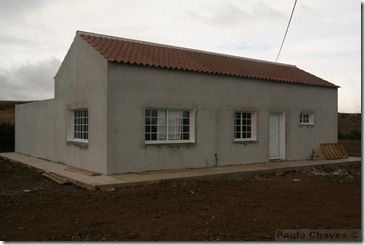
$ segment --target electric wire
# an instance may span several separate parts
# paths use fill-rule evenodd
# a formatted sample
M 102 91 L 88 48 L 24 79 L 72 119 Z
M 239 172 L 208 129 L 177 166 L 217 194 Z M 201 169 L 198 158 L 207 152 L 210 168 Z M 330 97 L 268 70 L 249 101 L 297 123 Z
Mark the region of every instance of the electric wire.
M 277 62 L 278 59 L 282 49 L 284 42 L 286 38 L 287 34 L 292 18 L 295 8 L 297 1 L 298 0 L 295 0 L 295 1 L 291 14 L 286 30 L 283 40 L 281 44 L 279 52 L 276 58 L 275 62 Z

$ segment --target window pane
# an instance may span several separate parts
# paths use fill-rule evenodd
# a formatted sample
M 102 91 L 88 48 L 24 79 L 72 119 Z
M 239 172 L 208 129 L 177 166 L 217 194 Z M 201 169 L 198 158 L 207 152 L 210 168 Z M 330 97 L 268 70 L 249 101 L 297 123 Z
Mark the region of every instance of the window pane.
M 235 138 L 237 139 L 242 138 L 240 136 L 240 132 L 235 132 Z
M 151 123 L 151 119 L 149 118 L 145 118 L 145 123 L 146 125 L 150 125 Z
M 157 117 L 158 111 L 156 110 L 151 110 L 151 116 L 153 117 Z
M 158 131 L 156 132 L 161 133 L 166 133 L 166 126 L 158 126 Z
M 183 132 L 185 133 L 190 131 L 190 127 L 188 126 L 183 126 Z
M 163 133 L 158 133 L 158 140 L 166 140 L 166 132 L 161 132 Z
M 165 119 L 166 117 L 166 111 L 164 110 L 158 110 L 158 116 L 156 116 L 160 119 Z
M 183 133 L 183 140 L 189 140 L 189 138 L 190 134 L 188 133 Z
M 145 140 L 148 140 L 146 141 L 150 140 L 150 134 L 146 133 L 145 136 Z
M 145 111 L 145 117 L 150 117 L 151 113 L 151 110 L 147 109 Z

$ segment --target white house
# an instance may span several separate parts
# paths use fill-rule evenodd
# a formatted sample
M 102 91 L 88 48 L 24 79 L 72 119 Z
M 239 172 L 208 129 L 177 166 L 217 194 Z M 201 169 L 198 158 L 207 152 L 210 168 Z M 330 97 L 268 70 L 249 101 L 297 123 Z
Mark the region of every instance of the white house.
M 55 77 L 55 99 L 16 105 L 16 152 L 107 174 L 169 169 L 196 168 L 264 162 L 276 159 L 287 160 L 300 160 L 310 158 L 313 148 L 318 147 L 320 143 L 337 142 L 337 86 L 291 65 L 270 62 L 152 43 L 78 31 L 72 44 Z

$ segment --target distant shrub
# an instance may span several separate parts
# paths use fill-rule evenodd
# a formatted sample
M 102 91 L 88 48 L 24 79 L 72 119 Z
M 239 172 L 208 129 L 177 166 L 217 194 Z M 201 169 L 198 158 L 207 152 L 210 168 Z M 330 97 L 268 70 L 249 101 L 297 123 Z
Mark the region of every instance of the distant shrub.
M 6 123 L 2 122 L 1 124 L 0 122 L 0 152 L 13 152 L 15 149 L 15 128 L 14 124 L 10 123 Z
M 351 130 L 351 131 L 347 133 L 339 132 L 338 135 L 338 139 L 343 140 L 361 140 L 361 132 L 357 130 Z

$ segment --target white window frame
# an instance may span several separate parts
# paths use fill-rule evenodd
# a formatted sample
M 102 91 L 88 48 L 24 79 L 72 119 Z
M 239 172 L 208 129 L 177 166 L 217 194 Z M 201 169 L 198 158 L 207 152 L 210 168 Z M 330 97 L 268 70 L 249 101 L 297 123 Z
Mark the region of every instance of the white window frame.
M 234 114 L 234 141 L 237 142 L 243 142 L 256 141 L 257 139 L 257 114 L 256 112 L 248 111 L 235 111 Z M 244 120 L 248 120 L 248 118 L 244 119 L 244 115 L 248 115 L 246 114 L 250 114 L 250 125 L 248 125 L 247 121 L 245 125 Z M 244 127 L 250 127 L 250 131 L 249 132 L 251 137 L 244 137 L 244 132 L 248 133 L 247 128 Z M 237 114 L 241 115 L 240 116 L 240 121 L 238 125 L 237 122 Z M 239 135 L 241 136 L 237 137 L 237 133 L 241 134 Z M 239 129 L 237 132 L 237 127 L 239 127 Z
M 299 119 L 299 124 L 302 126 L 314 125 L 314 113 L 312 113 L 302 112 L 301 114 L 300 112 Z
M 77 108 L 79 109 L 75 109 L 69 110 L 69 119 L 68 134 L 67 141 L 72 142 L 88 143 L 89 137 L 89 112 L 88 108 Z
M 145 114 L 144 129 L 145 144 L 166 144 L 187 143 L 195 143 L 195 109 L 175 109 L 149 108 L 145 108 L 144 112 Z M 169 129 L 170 131 L 173 127 L 175 131 L 175 137 L 179 136 L 178 135 L 176 130 L 182 127 L 186 126 L 186 124 L 173 125 L 169 124 L 174 118 L 169 116 L 173 114 L 180 113 L 189 112 L 189 139 L 183 140 L 185 139 L 169 139 L 169 135 L 170 136 L 174 135 L 174 133 L 169 133 Z M 147 115 L 147 111 L 151 111 L 149 112 L 156 111 L 161 117 L 164 112 L 166 117 L 161 119 L 166 119 L 165 122 L 158 123 L 153 127 L 157 127 L 156 133 L 151 131 L 146 127 L 151 127 L 155 124 L 147 124 L 147 118 L 152 121 L 152 115 Z M 156 139 L 151 139 L 152 134 L 156 134 Z M 180 132 L 180 134 L 184 134 L 184 132 Z M 188 119 L 183 117 L 182 117 L 182 119 Z M 161 133 L 159 135 L 159 128 Z

